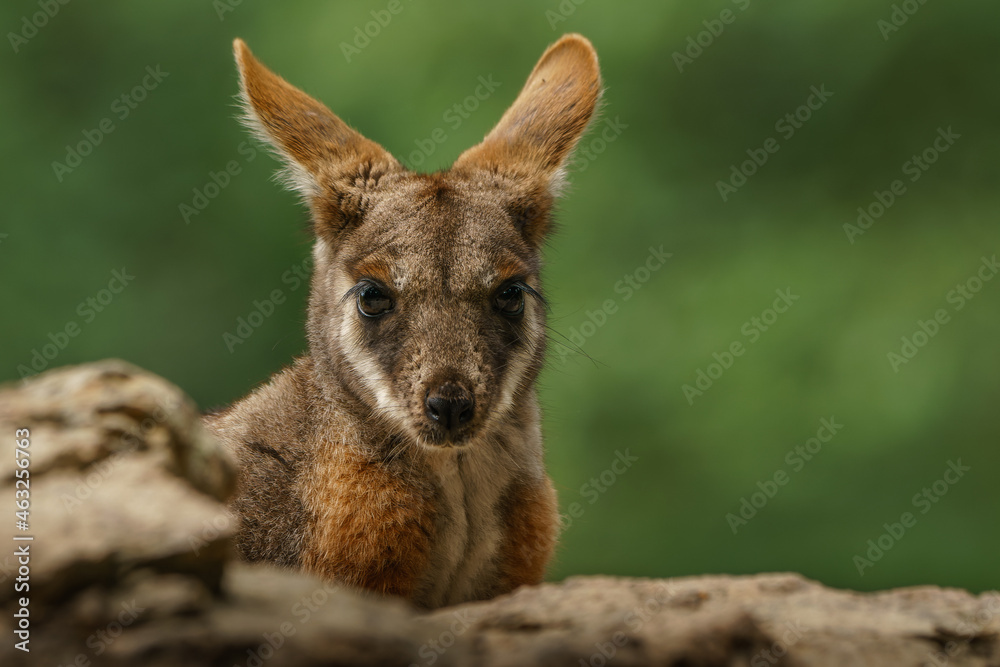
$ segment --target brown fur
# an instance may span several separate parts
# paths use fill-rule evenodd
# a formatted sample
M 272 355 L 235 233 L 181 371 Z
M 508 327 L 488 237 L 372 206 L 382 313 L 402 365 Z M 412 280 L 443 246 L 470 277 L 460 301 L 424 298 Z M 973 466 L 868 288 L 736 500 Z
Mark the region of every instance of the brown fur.
M 597 60 L 589 41 L 569 34 L 545 51 L 514 103 L 483 142 L 462 154 L 450 170 L 427 175 L 410 172 L 378 145 L 357 133 L 322 105 L 262 66 L 239 39 L 235 44 L 248 125 L 285 161 L 287 180 L 310 208 L 316 240 L 307 329 L 310 353 L 225 411 L 205 417 L 206 425 L 236 453 L 241 465 L 240 484 L 231 506 L 242 522 L 236 543 L 243 557 L 297 567 L 346 584 L 405 597 L 427 608 L 487 597 L 540 581 L 555 546 L 558 522 L 555 494 L 545 472 L 535 382 L 545 354 L 545 309 L 540 282 L 540 248 L 550 228 L 551 208 L 561 186 L 563 165 L 592 117 L 601 92 Z M 391 307 L 370 317 L 361 310 L 363 295 Z
M 552 522 L 552 516 L 558 509 L 555 491 L 550 480 L 546 478 L 535 484 L 511 489 L 504 512 L 506 521 L 505 530 L 505 539 L 500 550 L 498 592 L 509 591 L 521 585 L 538 583 L 544 576 L 546 567 L 555 548 L 559 525 Z
M 434 521 L 433 492 L 428 485 L 412 483 L 383 462 L 371 459 L 349 447 L 326 448 L 312 472 L 315 478 L 302 488 L 304 505 L 309 517 L 302 555 L 302 566 L 305 570 L 363 588 L 407 597 L 413 594 L 417 580 L 426 567 Z

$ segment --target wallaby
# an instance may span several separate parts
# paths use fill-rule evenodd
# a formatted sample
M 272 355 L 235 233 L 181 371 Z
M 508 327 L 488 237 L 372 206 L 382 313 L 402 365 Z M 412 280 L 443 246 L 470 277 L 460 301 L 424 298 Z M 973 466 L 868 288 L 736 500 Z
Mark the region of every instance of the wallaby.
M 536 384 L 546 345 L 546 303 L 539 280 L 541 247 L 550 230 L 553 204 L 564 183 L 565 164 L 595 112 L 602 91 L 596 53 L 587 38 L 570 33 L 544 52 L 515 101 L 481 143 L 463 152 L 450 169 L 432 174 L 413 173 L 316 101 L 264 67 L 239 38 L 234 43 L 247 125 L 285 162 L 287 183 L 302 196 L 310 211 L 315 239 L 307 328 L 309 352 L 235 404 L 204 419 L 206 424 L 236 455 L 242 470 L 231 507 L 240 520 L 236 543 L 242 558 L 294 567 L 346 585 L 404 597 L 425 608 L 489 598 L 542 580 L 556 543 L 559 524 L 555 491 L 545 471 Z

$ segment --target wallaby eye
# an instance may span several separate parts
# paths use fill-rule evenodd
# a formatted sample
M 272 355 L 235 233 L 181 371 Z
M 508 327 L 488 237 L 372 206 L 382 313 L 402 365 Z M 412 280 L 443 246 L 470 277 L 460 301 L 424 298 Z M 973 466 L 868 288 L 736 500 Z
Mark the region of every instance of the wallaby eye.
M 495 307 L 504 315 L 510 317 L 514 317 L 522 314 L 524 310 L 524 291 L 518 285 L 510 285 L 502 290 L 495 298 Z
M 389 312 L 393 306 L 393 300 L 387 295 L 377 285 L 369 284 L 362 287 L 358 293 L 357 301 L 359 313 L 367 317 L 374 318 Z

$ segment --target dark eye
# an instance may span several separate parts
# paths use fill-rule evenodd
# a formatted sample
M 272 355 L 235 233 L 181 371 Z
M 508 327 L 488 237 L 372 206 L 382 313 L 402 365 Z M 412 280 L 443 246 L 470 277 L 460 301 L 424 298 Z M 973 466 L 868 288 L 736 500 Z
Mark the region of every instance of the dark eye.
M 358 293 L 357 301 L 359 313 L 367 317 L 377 317 L 390 311 L 393 306 L 393 302 L 391 298 L 382 291 L 379 287 L 370 284 L 363 287 Z
M 504 315 L 510 317 L 514 317 L 522 314 L 524 310 L 524 292 L 518 285 L 510 285 L 502 290 L 495 298 L 495 306 Z

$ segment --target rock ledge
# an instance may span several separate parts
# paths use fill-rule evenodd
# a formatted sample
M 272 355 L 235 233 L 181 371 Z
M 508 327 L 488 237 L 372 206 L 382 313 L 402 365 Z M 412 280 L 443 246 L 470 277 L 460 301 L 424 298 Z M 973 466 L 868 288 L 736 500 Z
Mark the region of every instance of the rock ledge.
M 30 592 L 14 592 L 20 566 L 9 548 L 0 559 L 0 665 L 144 666 L 467 665 L 501 666 L 566 665 L 766 666 L 771 665 L 936 665 L 1000 667 L 1000 592 L 974 596 L 965 591 L 927 586 L 865 594 L 831 589 L 795 574 L 694 577 L 664 580 L 584 577 L 519 590 L 501 598 L 423 613 L 398 600 L 377 599 L 299 574 L 235 561 L 230 544 L 232 521 L 222 505 L 233 485 L 233 461 L 201 427 L 196 407 L 176 386 L 123 362 L 113 360 L 54 370 L 25 382 L 0 388 L 0 433 L 11 444 L 17 429 L 30 429 L 30 529 L 18 532 L 9 524 L 0 534 L 30 537 Z M 0 496 L 13 504 L 17 468 L 11 446 L 0 459 Z M 22 596 L 30 595 L 30 654 L 15 649 L 18 611 Z

